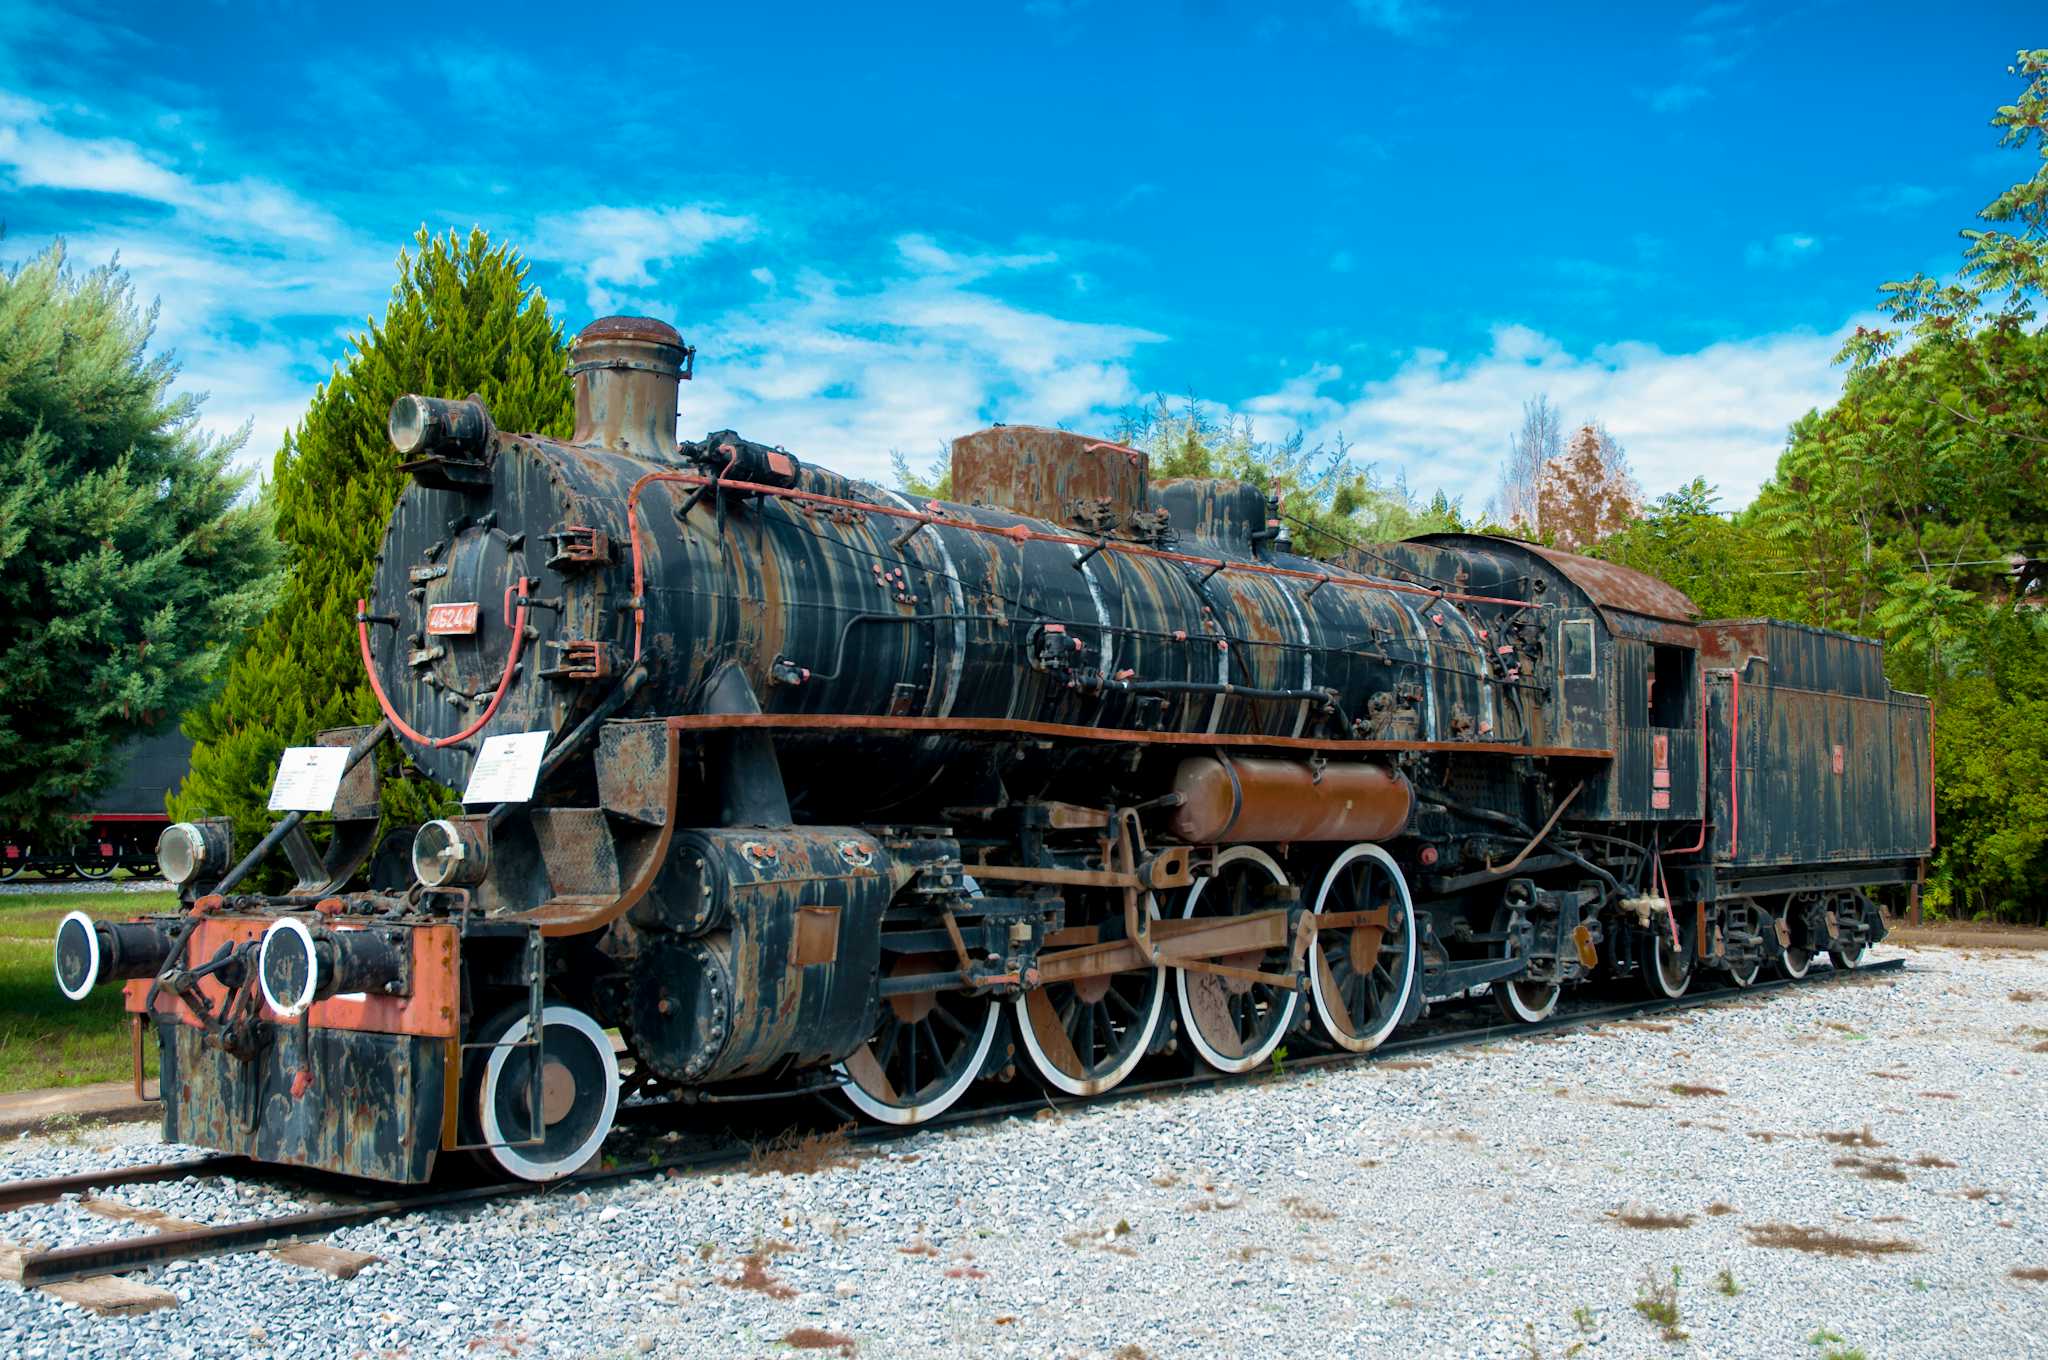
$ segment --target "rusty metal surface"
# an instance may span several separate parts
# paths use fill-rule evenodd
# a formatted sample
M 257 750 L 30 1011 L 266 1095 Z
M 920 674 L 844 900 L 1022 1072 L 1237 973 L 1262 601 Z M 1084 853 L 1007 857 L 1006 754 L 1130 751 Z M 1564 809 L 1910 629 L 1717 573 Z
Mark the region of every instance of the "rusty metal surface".
M 598 444 L 662 461 L 673 461 L 676 455 L 677 380 L 684 375 L 692 353 L 672 326 L 649 317 L 611 316 L 589 323 L 571 343 L 569 371 L 573 380 L 575 409 L 574 444 Z
M 1360 762 L 1332 763 L 1316 768 L 1304 762 L 1206 756 L 1182 760 L 1170 787 L 1183 800 L 1168 823 L 1174 835 L 1185 841 L 1201 844 L 1388 841 L 1405 831 L 1413 806 L 1413 794 L 1406 778 L 1384 766 Z
M 450 922 L 392 927 L 386 922 L 335 917 L 324 920 L 328 926 L 403 930 L 410 953 L 410 992 L 401 996 L 376 994 L 332 996 L 315 1002 L 307 1013 L 307 1022 L 315 1026 L 450 1039 L 458 1033 L 460 1018 L 457 928 Z M 223 948 L 258 941 L 276 918 L 209 916 L 195 921 L 185 958 L 206 961 Z M 160 1017 L 188 1027 L 198 1024 L 188 1008 L 167 988 L 159 990 L 157 1004 Z M 152 983 L 148 978 L 125 983 L 125 1006 L 142 1015 Z M 229 993 L 214 976 L 197 983 L 206 1002 L 219 1010 Z M 265 1005 L 262 1018 L 296 1028 L 296 1019 L 286 1021 Z
M 1710 668 L 1748 671 L 1752 657 L 1761 661 L 1777 683 L 1815 690 L 1828 690 L 1877 700 L 1892 694 L 1884 674 L 1883 642 L 1835 630 L 1767 619 L 1706 621 L 1699 628 L 1702 663 Z
M 952 495 L 967 506 L 1004 510 L 1096 534 L 1132 535 L 1140 523 L 1135 517 L 1147 510 L 1147 458 L 1142 452 L 1073 432 L 1026 425 L 999 426 L 956 438 L 951 445 Z
M 278 1163 L 314 1167 L 377 1180 L 418 1183 L 430 1178 L 438 1149 L 448 1045 L 436 1038 L 345 1029 L 278 1026 L 273 1040 L 250 1062 L 204 1045 L 201 1032 L 185 1024 L 160 1024 L 164 1139 Z
M 1709 674 L 1710 796 L 1715 860 L 1729 867 L 1784 866 L 1914 859 L 1928 855 L 1933 841 L 1930 707 L 1924 697 L 1894 692 L 1871 698 L 1788 683 L 1771 664 L 1775 642 L 1813 658 L 1811 632 L 1788 625 L 1746 625 L 1739 633 L 1744 645 L 1763 647 L 1741 670 Z

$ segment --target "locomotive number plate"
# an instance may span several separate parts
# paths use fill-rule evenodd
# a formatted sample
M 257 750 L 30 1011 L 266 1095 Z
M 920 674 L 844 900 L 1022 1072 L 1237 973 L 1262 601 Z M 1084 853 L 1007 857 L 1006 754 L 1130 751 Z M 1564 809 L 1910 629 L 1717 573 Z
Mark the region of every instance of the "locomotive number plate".
M 429 635 L 473 635 L 477 632 L 479 606 L 477 602 L 432 604 L 428 609 L 426 631 Z

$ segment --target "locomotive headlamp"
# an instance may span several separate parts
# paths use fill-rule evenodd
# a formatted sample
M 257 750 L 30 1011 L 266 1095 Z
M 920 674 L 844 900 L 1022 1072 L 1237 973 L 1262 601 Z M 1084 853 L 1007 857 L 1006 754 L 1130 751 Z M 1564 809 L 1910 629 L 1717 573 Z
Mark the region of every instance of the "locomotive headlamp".
M 59 992 L 72 1001 L 83 1000 L 95 987 L 104 983 L 156 975 L 170 954 L 173 932 L 154 922 L 114 923 L 94 920 L 75 910 L 61 919 L 53 941 L 54 967 Z
M 416 834 L 412 849 L 412 864 L 416 878 L 427 887 L 469 886 L 482 882 L 488 868 L 489 846 L 486 818 L 466 818 L 429 821 Z
M 405 457 L 450 456 L 469 459 L 481 455 L 490 437 L 490 424 L 484 408 L 477 401 L 443 399 L 410 394 L 397 398 L 390 411 L 386 428 L 394 449 Z
M 224 873 L 228 867 L 232 839 L 226 825 L 209 822 L 181 822 L 168 827 L 160 836 L 157 847 L 157 860 L 161 874 L 174 885 L 182 886 L 204 871 Z
M 332 995 L 375 992 L 395 993 L 409 991 L 402 932 L 395 937 L 376 930 L 314 928 L 298 917 L 278 918 L 265 932 L 257 956 L 257 978 L 264 1002 L 283 1019 L 295 1019 L 318 1000 Z

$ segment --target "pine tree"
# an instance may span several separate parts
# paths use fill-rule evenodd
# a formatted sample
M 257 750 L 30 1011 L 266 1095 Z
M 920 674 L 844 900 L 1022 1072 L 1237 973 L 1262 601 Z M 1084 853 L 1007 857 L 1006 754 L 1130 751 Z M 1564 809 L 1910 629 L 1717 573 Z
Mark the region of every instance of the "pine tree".
M 137 308 L 128 277 L 114 263 L 79 276 L 69 269 L 61 241 L 0 278 L 0 605 L 8 622 L 0 657 L 0 819 L 19 833 L 55 842 L 66 834 L 62 820 L 108 781 L 110 752 L 122 740 L 163 726 L 201 696 L 225 659 L 228 644 L 266 605 L 275 586 L 276 549 L 265 508 L 239 500 L 249 478 L 229 466 L 243 438 L 211 438 L 198 427 L 199 397 L 170 394 L 179 367 L 168 353 L 148 354 L 157 312 Z
M 391 512 L 407 481 L 385 430 L 393 401 L 409 392 L 447 398 L 480 394 L 500 428 L 565 437 L 573 425 L 573 405 L 562 329 L 539 292 L 526 286 L 526 264 L 509 246 L 493 246 L 483 230 L 437 239 L 422 228 L 415 238 L 418 254 L 399 253 L 399 278 L 382 322 L 351 338 L 352 352 L 315 393 L 301 423 L 286 435 L 275 460 L 272 494 L 289 569 L 279 602 L 233 662 L 219 697 L 187 717 L 184 730 L 196 742 L 190 773 L 171 803 L 174 816 L 229 815 L 244 846 L 268 828 L 267 796 L 279 753 L 327 728 L 375 722 L 380 714 L 363 674 L 353 620 L 355 600 L 365 596 Z M 386 782 L 386 816 L 409 821 L 438 802 L 433 790 Z

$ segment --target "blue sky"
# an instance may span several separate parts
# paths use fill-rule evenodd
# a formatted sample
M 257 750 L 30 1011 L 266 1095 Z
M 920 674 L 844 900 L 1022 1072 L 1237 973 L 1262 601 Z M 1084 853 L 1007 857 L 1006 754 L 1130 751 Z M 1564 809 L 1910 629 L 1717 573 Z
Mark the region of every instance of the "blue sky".
M 2019 86 L 2004 70 L 2016 48 L 2045 40 L 2033 7 L 1727 3 L 1631 8 L 1372 0 L 1141 5 L 1042 0 L 1016 5 L 468 6 L 441 20 L 425 6 L 29 5 L 3 0 L 0 20 L 0 260 L 18 260 L 61 234 L 80 266 L 120 253 L 221 429 L 254 422 L 245 458 L 264 465 L 315 385 L 389 293 L 396 253 L 417 227 L 481 226 L 520 247 L 570 328 L 613 309 L 669 318 L 700 348 L 698 380 L 684 391 L 686 434 L 728 425 L 854 474 L 882 474 L 892 449 L 925 461 L 946 438 L 996 419 L 1100 428 L 1151 394 L 1189 395 L 1254 419 L 1262 436 L 1346 437 L 1381 474 L 1483 503 L 1523 399 L 1547 391 L 1572 420 L 1604 419 L 1653 494 L 1702 473 L 1740 504 L 1770 470 L 1789 421 L 1839 390 L 1833 351 L 1887 278 L 1951 268 L 1973 211 L 2032 168 L 1985 125 Z

